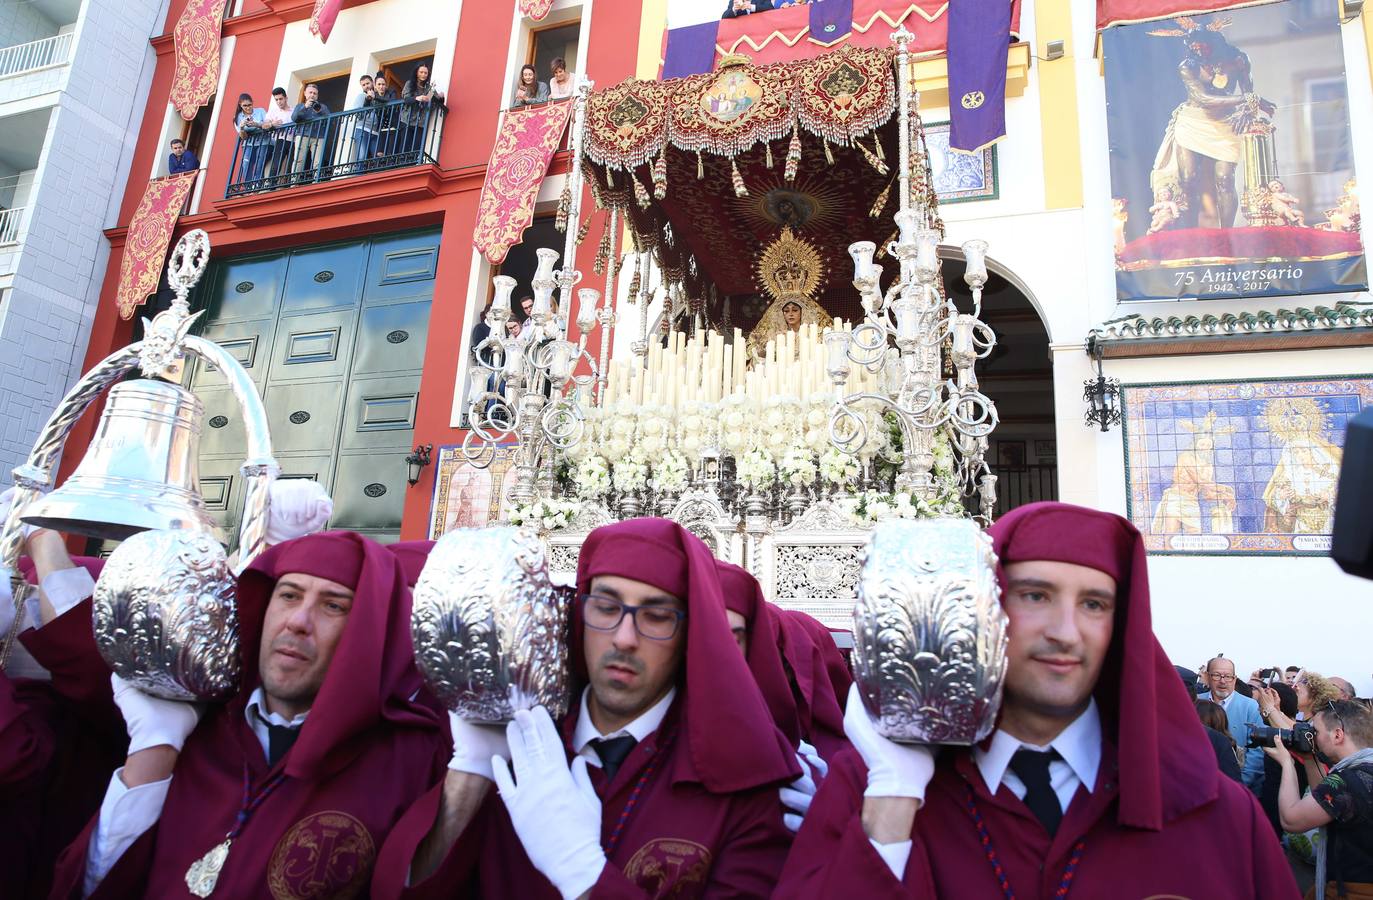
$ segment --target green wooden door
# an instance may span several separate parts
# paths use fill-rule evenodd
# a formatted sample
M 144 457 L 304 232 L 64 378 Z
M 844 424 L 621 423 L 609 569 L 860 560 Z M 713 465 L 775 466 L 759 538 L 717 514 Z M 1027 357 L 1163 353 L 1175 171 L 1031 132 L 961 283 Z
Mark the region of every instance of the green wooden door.
M 313 478 L 326 486 L 336 503 L 329 527 L 359 531 L 382 540 L 397 539 L 407 489 L 405 457 L 411 448 L 438 254 L 439 231 L 428 230 L 229 259 L 215 263 L 195 303 L 205 310 L 199 333 L 223 345 L 246 367 L 265 403 L 275 456 L 285 477 Z M 200 460 L 201 492 L 228 534 L 236 537 L 245 488 L 239 470 L 247 449 L 241 411 L 214 367 L 196 365 L 188 371 L 188 383 L 206 406 Z

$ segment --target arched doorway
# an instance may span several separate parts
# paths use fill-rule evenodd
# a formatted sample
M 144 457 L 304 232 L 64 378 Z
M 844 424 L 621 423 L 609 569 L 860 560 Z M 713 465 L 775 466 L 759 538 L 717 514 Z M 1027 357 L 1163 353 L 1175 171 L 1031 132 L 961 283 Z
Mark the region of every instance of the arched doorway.
M 1032 300 L 1013 281 L 1013 276 L 988 261 L 988 280 L 982 295 L 982 318 L 997 335 L 997 347 L 976 367 L 981 390 L 995 402 L 1001 423 L 991 437 L 987 461 L 998 478 L 996 515 L 1029 502 L 1058 499 L 1058 482 L 1052 361 L 1047 330 Z M 961 310 L 971 310 L 971 292 L 964 280 L 964 263 L 960 249 L 947 247 L 941 249 L 944 285 Z

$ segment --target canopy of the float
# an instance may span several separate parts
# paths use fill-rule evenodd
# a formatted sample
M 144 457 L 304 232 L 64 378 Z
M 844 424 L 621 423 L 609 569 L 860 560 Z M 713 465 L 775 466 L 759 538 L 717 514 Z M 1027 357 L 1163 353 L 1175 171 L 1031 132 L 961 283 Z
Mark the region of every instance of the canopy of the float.
M 867 240 L 882 246 L 896 235 L 893 214 L 898 208 L 899 117 L 895 49 L 842 47 L 817 58 L 756 66 L 743 57 L 725 57 L 714 72 L 660 81 L 631 80 L 591 93 L 587 105 L 582 168 L 599 208 L 610 209 L 627 225 L 633 244 L 623 251 L 649 254 L 667 283 L 680 286 L 685 298 L 712 323 L 749 327 L 762 311 L 756 263 L 786 225 L 821 252 L 827 279 L 816 298 L 834 317 L 862 318 L 860 300 L 850 281 L 849 243 Z M 913 205 L 937 212 L 937 200 L 931 195 L 919 119 L 912 114 L 911 160 Z

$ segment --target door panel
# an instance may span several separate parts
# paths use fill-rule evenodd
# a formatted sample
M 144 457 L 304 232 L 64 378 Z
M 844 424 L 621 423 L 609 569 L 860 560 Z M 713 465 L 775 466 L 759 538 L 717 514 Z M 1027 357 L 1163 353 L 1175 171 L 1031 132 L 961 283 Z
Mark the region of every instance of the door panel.
M 275 318 L 286 276 L 288 256 L 284 253 L 227 260 L 216 271 L 216 276 L 211 280 L 211 295 L 205 304 L 207 321 L 220 322 L 264 317 Z
M 398 448 L 402 457 L 410 450 L 418 398 L 420 380 L 418 376 L 396 376 L 376 378 L 356 379 L 349 386 L 348 398 L 340 444 L 342 450 Z
M 332 496 L 335 504 L 332 522 L 334 528 L 353 530 L 398 532 L 407 490 L 407 467 L 401 454 L 341 453 L 338 461 Z
M 308 382 L 269 385 L 265 397 L 265 404 L 274 453 L 289 453 L 295 451 L 328 451 L 336 445 L 342 394 L 342 383 Z
M 437 268 L 438 244 L 431 232 L 384 237 L 374 241 L 371 248 L 366 293 L 366 300 L 369 304 L 404 298 L 418 297 L 431 298 Z
M 347 376 L 351 362 L 354 324 L 357 314 L 355 309 L 341 311 L 302 315 L 283 316 L 278 323 L 270 377 L 271 384 L 308 379 L 338 380 Z
M 366 242 L 351 242 L 293 251 L 281 308 L 283 312 L 315 311 L 357 304 L 368 255 Z
M 411 370 L 418 372 L 422 367 L 427 335 L 430 301 L 426 299 L 422 301 L 368 307 L 363 309 L 352 370 L 354 375 L 373 374 Z

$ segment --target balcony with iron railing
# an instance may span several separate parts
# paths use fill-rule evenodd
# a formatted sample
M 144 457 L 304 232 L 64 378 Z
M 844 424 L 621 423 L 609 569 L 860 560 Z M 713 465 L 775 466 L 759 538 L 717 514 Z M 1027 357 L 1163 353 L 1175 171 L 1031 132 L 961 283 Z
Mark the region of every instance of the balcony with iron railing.
M 8 247 L 22 243 L 22 228 L 26 207 L 0 209 L 0 247 Z
M 75 32 L 68 31 L 49 37 L 0 49 L 0 103 L 33 97 L 61 89 L 65 66 L 71 61 Z
M 391 170 L 437 163 L 446 109 L 402 100 L 385 105 L 335 113 L 302 123 L 258 130 L 237 140 L 224 199 L 230 199 Z

